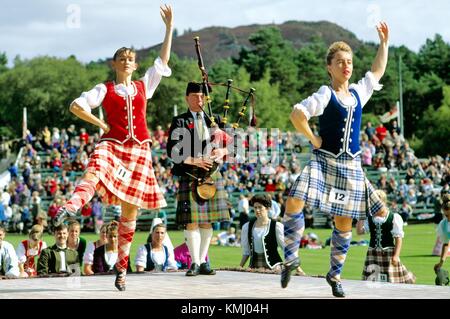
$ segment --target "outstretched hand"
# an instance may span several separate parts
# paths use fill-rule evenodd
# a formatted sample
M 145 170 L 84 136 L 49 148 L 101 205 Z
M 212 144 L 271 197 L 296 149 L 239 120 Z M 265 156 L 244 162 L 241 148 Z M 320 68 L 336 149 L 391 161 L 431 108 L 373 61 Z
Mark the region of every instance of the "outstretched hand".
M 169 5 L 165 4 L 164 6 L 160 6 L 160 12 L 162 19 L 167 27 L 171 27 L 173 23 L 173 18 L 172 7 Z
M 388 26 L 385 22 L 381 22 L 375 26 L 378 33 L 380 41 L 380 43 L 387 43 L 389 38 L 389 30 Z

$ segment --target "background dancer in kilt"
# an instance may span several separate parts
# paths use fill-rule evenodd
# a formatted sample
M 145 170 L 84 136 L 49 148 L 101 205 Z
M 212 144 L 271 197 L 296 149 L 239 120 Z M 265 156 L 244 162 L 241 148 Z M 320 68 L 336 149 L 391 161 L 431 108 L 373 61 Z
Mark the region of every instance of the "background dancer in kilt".
M 314 147 L 310 161 L 290 190 L 283 222 L 285 229 L 285 261 L 281 276 L 281 287 L 286 287 L 290 279 L 291 272 L 299 266 L 298 249 L 304 226 L 303 208 L 305 203 L 333 216 L 335 227 L 332 234 L 330 269 L 326 277 L 334 296 L 339 297 L 345 296 L 340 280 L 340 276 L 350 244 L 352 232 L 352 219 L 365 219 L 367 214 L 373 215 L 380 213 L 385 209 L 363 172 L 361 165 L 359 142 L 362 109 L 369 99 L 374 90 L 380 90 L 382 86 L 378 82 L 384 73 L 388 56 L 388 27 L 384 22 L 376 27 L 380 40 L 380 45 L 371 69 L 357 84 L 348 85 L 353 69 L 351 48 L 345 42 L 336 42 L 329 47 L 327 55 L 327 70 L 331 79 L 331 86 L 322 86 L 316 93 L 294 106 L 290 118 L 297 131 L 305 135 Z M 319 136 L 314 135 L 308 123 L 309 118 L 318 115 L 320 128 Z
M 414 274 L 407 270 L 400 260 L 400 256 L 402 244 L 402 238 L 404 237 L 403 226 L 403 220 L 399 214 L 390 212 L 383 216 L 379 215 L 374 217 L 370 216 L 365 220 L 360 220 L 357 225 L 357 230 L 358 236 L 370 231 L 370 241 L 362 276 L 362 280 L 377 281 L 381 281 L 395 283 L 415 283 L 415 278 Z M 381 190 L 376 190 L 376 193 L 382 202 L 387 206 L 387 196 L 385 192 Z
M 147 99 L 151 98 L 162 77 L 171 75 L 171 71 L 167 64 L 169 60 L 172 38 L 172 27 L 173 19 L 171 6 L 161 7 L 160 14 L 166 26 L 165 36 L 160 55 L 139 81 L 132 81 L 132 74 L 137 68 L 134 50 L 127 48 L 121 48 L 114 54 L 112 66 L 116 73 L 115 81 L 99 84 L 89 91 L 84 93 L 71 104 L 70 110 L 78 117 L 101 128 L 105 132 L 90 157 L 88 168 L 69 201 L 62 208 L 56 217 L 56 224 L 60 223 L 68 216 L 74 216 L 79 209 L 94 196 L 96 190 L 102 197 L 103 202 L 110 204 L 120 204 L 122 212 L 119 223 L 119 247 L 118 258 L 115 269 L 116 273 L 115 287 L 121 291 L 125 290 L 125 278 L 128 262 L 130 248 L 135 230 L 138 208 L 156 209 L 167 205 L 157 183 L 152 166 L 152 159 L 150 145 L 151 139 L 148 132 L 146 117 L 146 111 Z M 91 109 L 99 106 L 102 103 L 106 116 L 106 122 L 91 114 Z
M 216 192 L 212 199 L 204 200 L 197 195 L 195 177 L 199 177 L 212 168 L 215 161 L 220 161 L 227 153 L 227 148 L 215 148 L 209 155 L 207 150 L 211 148 L 211 135 L 208 130 L 211 126 L 211 121 L 202 111 L 204 103 L 203 84 L 199 83 L 189 82 L 186 91 L 186 100 L 189 107 L 188 111 L 173 118 L 170 129 L 167 150 L 169 156 L 174 162 L 172 174 L 179 177 L 179 188 L 177 194 L 177 209 L 176 216 L 177 224 L 185 227 L 184 233 L 192 260 L 192 265 L 185 275 L 194 276 L 201 274 L 214 276 L 215 272 L 205 260 L 213 233 L 212 223 L 229 220 L 229 213 L 227 205 L 227 196 L 224 186 L 224 181 L 219 171 L 214 172 L 211 176 L 215 182 Z

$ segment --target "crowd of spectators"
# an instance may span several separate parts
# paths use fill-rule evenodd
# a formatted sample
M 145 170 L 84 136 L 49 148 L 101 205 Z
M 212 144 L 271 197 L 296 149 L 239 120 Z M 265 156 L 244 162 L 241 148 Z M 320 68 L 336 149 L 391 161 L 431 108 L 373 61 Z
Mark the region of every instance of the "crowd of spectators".
M 51 130 L 46 126 L 35 135 L 28 131 L 24 141 L 23 151 L 17 166 L 12 163 L 9 168 L 11 182 L 1 192 L 0 222 L 11 231 L 20 231 L 26 233 L 31 226 L 38 223 L 46 227 L 46 221 L 53 218 L 58 210 L 70 196 L 78 179 L 82 174 L 96 143 L 99 139 L 99 133 L 88 134 L 85 128 L 76 129 L 73 124 L 68 127 L 60 129 L 55 127 Z M 450 164 L 449 157 L 433 156 L 424 160 L 417 159 L 408 143 L 402 136 L 396 122 L 392 121 L 387 127 L 380 123 L 375 129 L 369 121 L 361 132 L 361 158 L 363 166 L 372 171 L 376 171 L 377 180 L 373 181 L 376 188 L 384 190 L 388 195 L 393 209 L 401 214 L 405 221 L 419 202 L 429 208 L 435 206 L 440 192 L 448 190 L 450 179 Z M 271 217 L 282 218 L 284 211 L 284 200 L 290 188 L 300 174 L 307 155 L 299 153 L 302 147 L 310 147 L 298 133 L 249 128 L 247 136 L 242 142 L 247 153 L 245 158 L 238 157 L 239 161 L 227 161 L 220 167 L 228 193 L 252 194 L 256 192 L 272 193 L 274 211 Z M 165 151 L 168 139 L 168 124 L 164 129 L 159 125 L 152 135 L 153 164 L 157 180 L 161 189 L 166 196 L 175 196 L 178 185 L 171 175 L 171 160 Z M 82 230 L 92 229 L 98 233 L 102 222 L 102 213 L 104 209 L 100 200 L 96 198 L 81 209 Z M 238 217 L 242 214 L 241 207 L 238 212 L 231 206 L 232 215 Z M 305 208 L 305 213 L 309 218 L 314 213 Z M 258 150 L 257 154 L 247 151 L 250 150 Z M 313 125 L 313 129 L 317 134 L 317 127 Z M 227 229 L 229 224 L 222 228 Z

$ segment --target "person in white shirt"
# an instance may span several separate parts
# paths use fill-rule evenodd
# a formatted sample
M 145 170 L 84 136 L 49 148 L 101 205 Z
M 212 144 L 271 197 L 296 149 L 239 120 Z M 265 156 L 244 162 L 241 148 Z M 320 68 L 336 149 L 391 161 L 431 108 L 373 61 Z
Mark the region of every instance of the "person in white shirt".
M 240 229 L 242 229 L 243 225 L 249 221 L 249 211 L 250 207 L 249 206 L 248 194 L 249 193 L 245 192 L 244 193 L 240 195 L 240 200 L 239 198 L 238 206 Z
M 166 236 L 166 226 L 161 223 L 153 227 L 147 239 L 147 243 L 139 247 L 135 260 L 136 272 L 151 271 L 174 271 L 178 269 L 177 264 L 174 258 L 174 252 L 173 247 L 170 248 L 163 243 Z
M 282 260 L 278 252 L 278 247 L 284 249 L 284 229 L 283 224 L 274 220 L 269 217 L 269 211 L 272 205 L 272 200 L 269 194 L 259 194 L 252 197 L 249 204 L 254 208 L 256 219 L 252 219 L 243 226 L 241 235 L 242 258 L 239 266 L 243 268 L 249 258 L 250 258 L 249 268 L 259 268 L 274 269 L 281 266 Z
M 147 100 L 152 97 L 163 76 L 171 76 L 171 70 L 168 65 L 170 57 L 173 29 L 173 15 L 171 6 L 165 5 L 160 7 L 160 14 L 165 26 L 165 35 L 159 56 L 141 79 L 133 81 L 133 72 L 138 68 L 135 49 L 124 47 L 117 50 L 113 57 L 111 64 L 115 72 L 115 80 L 99 84 L 73 101 L 69 110 L 81 119 L 98 127 L 104 131 L 89 158 L 89 162 L 84 174 L 67 203 L 59 210 L 54 220 L 55 224 L 60 224 L 68 217 L 74 217 L 81 208 L 92 199 L 96 191 L 102 198 L 102 202 L 106 204 L 120 205 L 122 213 L 119 222 L 118 239 L 119 247 L 117 263 L 115 268 L 116 276 L 114 284 L 119 291 L 126 290 L 126 274 L 131 244 L 136 228 L 136 221 L 139 208 L 150 209 L 157 209 L 168 206 L 157 182 L 153 167 L 151 149 L 151 138 L 147 125 Z M 105 115 L 105 121 L 90 113 L 92 109 L 102 105 Z M 136 32 L 136 28 L 129 26 L 131 32 Z
M 4 239 L 6 235 L 6 231 L 4 227 L 0 225 L 0 275 L 9 278 L 18 278 L 20 274 L 17 255 L 14 249 L 13 245 L 6 241 Z

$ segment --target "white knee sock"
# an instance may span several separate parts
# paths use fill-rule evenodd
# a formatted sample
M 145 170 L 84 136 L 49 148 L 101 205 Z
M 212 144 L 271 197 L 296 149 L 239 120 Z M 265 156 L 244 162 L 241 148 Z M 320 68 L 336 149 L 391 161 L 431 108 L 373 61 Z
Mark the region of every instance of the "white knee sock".
M 206 258 L 211 240 L 213 233 L 213 229 L 211 228 L 200 228 L 201 243 L 200 246 L 200 262 L 202 263 L 206 262 Z
M 186 239 L 186 243 L 189 249 L 189 252 L 191 256 L 192 262 L 193 263 L 197 263 L 195 264 L 200 265 L 200 252 L 201 238 L 199 229 L 194 229 L 196 230 L 184 230 L 184 234 Z

